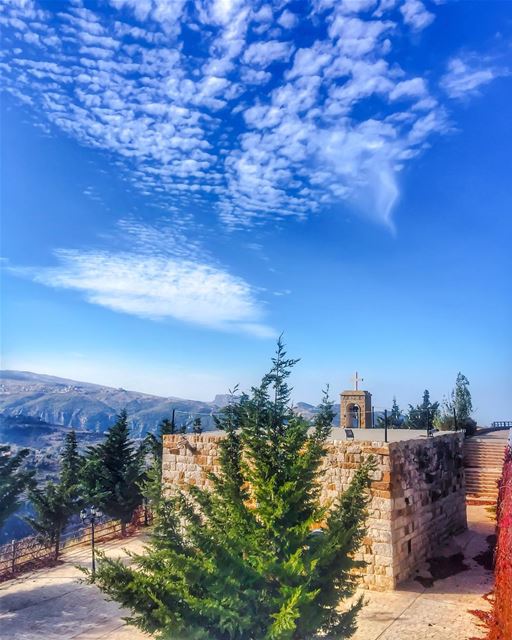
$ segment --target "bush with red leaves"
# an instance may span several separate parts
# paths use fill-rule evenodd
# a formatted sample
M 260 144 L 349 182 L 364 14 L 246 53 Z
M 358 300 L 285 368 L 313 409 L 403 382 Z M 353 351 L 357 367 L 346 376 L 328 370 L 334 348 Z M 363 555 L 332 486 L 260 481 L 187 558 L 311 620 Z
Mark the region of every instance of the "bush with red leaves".
M 497 507 L 497 543 L 495 555 L 495 585 L 492 610 L 485 621 L 488 627 L 488 633 L 487 640 L 512 640 L 512 634 L 512 447 L 508 446 L 506 451 L 502 476 L 499 483 L 499 491 Z

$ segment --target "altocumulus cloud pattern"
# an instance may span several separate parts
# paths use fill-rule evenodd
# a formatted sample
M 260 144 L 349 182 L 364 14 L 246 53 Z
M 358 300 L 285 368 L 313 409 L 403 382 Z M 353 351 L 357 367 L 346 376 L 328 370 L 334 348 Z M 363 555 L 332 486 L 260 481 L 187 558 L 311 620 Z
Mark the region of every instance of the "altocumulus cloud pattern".
M 394 43 L 429 27 L 436 16 L 419 0 L 314 0 L 300 4 L 301 14 L 290 11 L 284 1 L 264 2 L 237 0 L 108 0 L 92 11 L 78 1 L 38 4 L 30 0 L 7 0 L 1 18 L 5 33 L 2 67 L 7 90 L 42 115 L 45 120 L 87 145 L 109 151 L 125 161 L 135 183 L 143 192 L 170 195 L 176 208 L 182 200 L 201 202 L 213 196 L 220 218 L 230 226 L 250 225 L 277 216 L 304 216 L 326 204 L 345 200 L 354 202 L 366 213 L 388 223 L 397 194 L 396 172 L 423 149 L 432 135 L 446 132 L 450 127 L 445 107 L 440 102 L 441 86 L 430 87 L 426 79 L 403 68 L 394 57 Z M 479 70 L 460 60 L 447 61 L 447 76 L 441 84 L 456 97 L 467 76 L 477 85 L 489 81 L 498 71 L 491 69 Z M 364 117 L 356 113 L 365 102 Z
M 311 0 L 302 2 L 242 0 L 106 0 L 96 3 L 73 0 L 63 3 L 5 0 L 0 9 L 4 48 L 0 60 L 5 90 L 26 107 L 46 132 L 59 131 L 82 144 L 106 153 L 138 190 L 166 208 L 167 222 L 147 224 L 123 219 L 117 228 L 129 249 L 58 250 L 56 268 L 14 269 L 42 283 L 82 291 L 90 302 L 144 317 L 171 317 L 224 330 L 240 330 L 258 335 L 273 335 L 273 330 L 260 322 L 264 315 L 256 288 L 230 273 L 196 242 L 197 223 L 192 212 L 214 211 L 217 223 L 228 229 L 249 229 L 289 218 L 302 218 L 341 203 L 392 228 L 392 211 L 399 194 L 397 174 L 427 147 L 434 136 L 452 131 L 448 101 L 464 99 L 505 71 L 469 51 L 453 56 L 438 74 L 405 68 L 400 48 L 418 38 L 435 21 L 436 3 L 413 0 Z

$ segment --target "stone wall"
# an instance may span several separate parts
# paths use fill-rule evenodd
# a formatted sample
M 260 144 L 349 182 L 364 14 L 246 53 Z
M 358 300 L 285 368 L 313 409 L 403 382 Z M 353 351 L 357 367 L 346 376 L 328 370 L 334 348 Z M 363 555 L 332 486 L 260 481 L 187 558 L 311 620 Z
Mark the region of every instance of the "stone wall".
M 459 434 L 448 434 L 429 439 L 408 440 L 394 443 L 332 440 L 328 441 L 322 496 L 323 500 L 331 500 L 348 487 L 351 479 L 361 460 L 372 454 L 377 459 L 377 467 L 372 479 L 367 535 L 357 557 L 368 562 L 361 578 L 363 585 L 371 589 L 385 590 L 394 589 L 398 583 L 412 576 L 421 562 L 435 555 L 439 546 L 452 534 L 466 527 L 464 475 L 462 463 L 462 440 Z M 215 432 L 198 435 L 165 435 L 162 469 L 164 487 L 191 485 L 208 486 L 207 472 L 218 470 L 218 442 L 224 436 Z

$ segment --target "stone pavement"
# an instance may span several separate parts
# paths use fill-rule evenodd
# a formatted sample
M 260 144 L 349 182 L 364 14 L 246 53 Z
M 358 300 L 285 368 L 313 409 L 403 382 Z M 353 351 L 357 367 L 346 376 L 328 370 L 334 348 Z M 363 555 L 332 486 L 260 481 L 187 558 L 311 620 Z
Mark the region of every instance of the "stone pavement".
M 383 593 L 361 592 L 368 602 L 359 615 L 358 629 L 352 640 L 469 640 L 473 638 L 482 638 L 486 635 L 478 626 L 478 619 L 468 611 L 477 609 L 486 610 L 490 607 L 482 597 L 492 589 L 493 579 L 492 572 L 475 559 L 488 550 L 488 536 L 494 535 L 494 523 L 484 506 L 468 506 L 468 530 L 453 539 L 450 544 L 440 551 L 439 560 L 422 568 L 419 575 L 421 582 L 411 580 L 404 583 L 396 591 Z M 453 575 L 438 579 L 434 578 L 443 573 Z M 467 566 L 466 570 L 460 571 L 461 566 Z
M 40 570 L 25 574 L 17 579 L 0 584 L 0 640 L 104 640 L 141 640 L 149 638 L 133 627 L 127 626 L 121 618 L 129 613 L 123 610 L 115 602 L 108 602 L 97 588 L 91 585 L 79 582 L 83 575 L 74 565 L 90 566 L 90 551 L 88 547 L 64 555 L 65 562 L 52 568 Z M 138 552 L 143 549 L 143 537 L 132 537 L 124 540 L 102 544 L 101 548 L 110 556 L 124 556 L 123 548 Z
M 487 537 L 494 532 L 494 525 L 483 507 L 468 507 L 469 529 L 455 539 L 439 554 L 444 557 L 433 565 L 422 568 L 420 576 L 422 583 L 410 580 L 393 593 L 362 592 L 368 603 L 359 615 L 359 627 L 353 640 L 467 640 L 484 636 L 476 625 L 477 619 L 467 610 L 488 608 L 481 596 L 490 590 L 492 585 L 492 573 L 473 558 L 487 550 Z M 65 557 L 66 562 L 56 567 L 32 572 L 14 580 L 0 584 L 0 640 L 145 640 L 149 637 L 123 623 L 122 616 L 128 614 L 114 603 L 106 601 L 96 587 L 78 582 L 82 574 L 74 567 L 74 563 L 87 565 L 89 561 L 89 550 L 85 548 L 77 553 Z M 102 547 L 112 556 L 123 556 L 123 547 L 134 551 L 142 551 L 144 538 L 139 537 L 108 543 Z M 468 566 L 466 570 L 438 579 L 439 575 L 459 570 L 462 565 Z

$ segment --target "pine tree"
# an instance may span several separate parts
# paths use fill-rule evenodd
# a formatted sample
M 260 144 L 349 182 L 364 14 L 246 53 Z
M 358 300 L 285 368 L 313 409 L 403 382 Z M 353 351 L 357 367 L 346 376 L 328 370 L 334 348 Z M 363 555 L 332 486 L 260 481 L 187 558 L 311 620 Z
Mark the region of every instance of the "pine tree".
M 80 509 L 80 478 L 83 465 L 83 459 L 78 452 L 78 445 L 75 431 L 71 430 L 65 437 L 65 441 L 64 450 L 61 456 L 61 460 L 60 477 L 59 481 L 65 490 L 70 494 L 70 498 L 75 501 L 75 513 Z
M 11 452 L 11 447 L 6 445 L 0 445 L 0 529 L 9 516 L 16 512 L 19 506 L 19 500 L 22 494 L 32 482 L 34 472 L 23 468 L 23 463 L 29 453 L 29 449 L 22 449 L 13 455 Z
M 87 500 L 108 515 L 121 521 L 122 535 L 126 534 L 126 525 L 131 519 L 136 508 L 142 503 L 142 486 L 145 476 L 143 467 L 144 463 L 145 446 L 136 447 L 134 442 L 130 438 L 127 413 L 123 410 L 117 418 L 116 422 L 108 431 L 104 442 L 89 448 L 86 457 L 82 477 Z
M 410 429 L 415 429 L 422 430 L 433 429 L 436 420 L 439 414 L 439 402 L 432 403 L 430 400 L 430 394 L 428 390 L 425 390 L 423 396 L 422 403 L 415 406 L 409 404 L 409 411 L 406 419 L 405 426 Z
M 55 483 L 49 481 L 43 489 L 35 487 L 29 490 L 29 498 L 34 509 L 36 516 L 24 518 L 47 544 L 54 547 L 54 556 L 57 560 L 59 553 L 61 536 L 71 516 L 76 510 L 76 504 L 73 494 L 73 489 L 67 488 L 63 482 Z
M 171 435 L 176 433 L 176 427 L 174 421 L 174 415 L 172 420 L 165 418 L 159 423 L 157 433 L 156 435 L 152 433 L 147 434 L 145 441 L 147 449 L 154 459 L 158 459 L 161 464 L 163 441 L 163 435 Z
M 71 430 L 65 437 L 65 443 L 61 458 L 60 474 L 57 482 L 48 482 L 44 488 L 32 487 L 29 492 L 29 497 L 35 512 L 35 516 L 24 518 L 47 544 L 54 547 L 54 556 L 57 560 L 59 553 L 61 536 L 72 515 L 78 512 L 81 506 L 80 491 L 80 477 L 83 461 L 78 452 L 78 447 L 75 430 Z
M 360 466 L 348 490 L 331 505 L 320 505 L 321 469 L 333 417 L 332 404 L 325 398 L 313 425 L 292 411 L 287 379 L 296 360 L 288 360 L 280 340 L 272 367 L 259 386 L 225 408 L 215 424 L 227 433 L 219 445 L 220 473 L 211 476 L 211 489 L 189 488 L 163 500 L 160 505 L 155 533 L 145 555 L 133 555 L 130 566 L 102 555 L 95 583 L 112 598 L 133 612 L 129 622 L 159 637 L 194 640 L 295 640 L 350 637 L 355 628 L 355 618 L 362 605 L 361 598 L 344 612 L 338 608 L 341 600 L 352 595 L 357 585 L 352 570 L 362 565 L 351 557 L 360 545 L 365 532 L 366 492 L 373 463 L 370 459 Z

